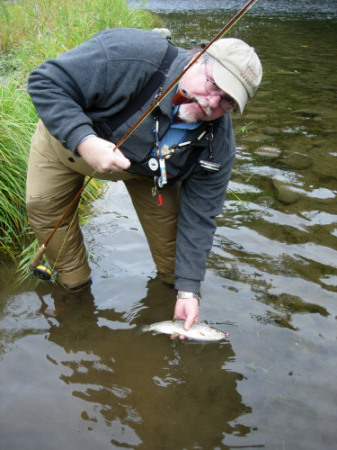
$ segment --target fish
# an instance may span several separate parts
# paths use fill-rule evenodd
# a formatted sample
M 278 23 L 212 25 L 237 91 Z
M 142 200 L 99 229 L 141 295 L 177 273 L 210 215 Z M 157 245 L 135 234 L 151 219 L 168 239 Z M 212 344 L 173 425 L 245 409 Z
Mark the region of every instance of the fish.
M 184 329 L 184 320 L 169 320 L 155 323 L 149 325 L 145 325 L 141 328 L 143 332 L 151 332 L 154 334 L 167 334 L 176 337 L 182 335 L 189 339 L 196 340 L 211 342 L 221 341 L 229 336 L 229 333 L 226 333 L 213 328 L 206 324 L 201 322 L 196 322 L 187 330 Z

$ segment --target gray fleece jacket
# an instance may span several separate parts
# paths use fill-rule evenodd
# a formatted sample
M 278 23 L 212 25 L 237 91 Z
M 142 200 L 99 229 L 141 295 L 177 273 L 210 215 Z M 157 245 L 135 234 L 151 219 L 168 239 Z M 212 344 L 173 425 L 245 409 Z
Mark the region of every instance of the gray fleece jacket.
M 166 52 L 168 44 L 166 39 L 152 32 L 136 29 L 112 29 L 101 32 L 85 43 L 56 58 L 45 62 L 30 74 L 28 81 L 28 91 L 39 115 L 51 134 L 59 140 L 65 147 L 74 152 L 83 138 L 90 134 L 96 134 L 93 129 L 93 121 L 101 121 L 122 111 L 133 98 L 145 85 L 159 66 Z M 204 278 L 206 270 L 206 258 L 212 246 L 216 225 L 215 218 L 222 210 L 235 156 L 235 143 L 230 115 L 226 114 L 214 122 L 214 134 L 213 145 L 214 161 L 221 165 L 219 172 L 207 173 L 196 161 L 190 167 L 185 167 L 189 155 L 193 147 L 176 153 L 168 161 L 167 167 L 168 179 L 174 179 L 180 172 L 181 190 L 181 206 L 178 223 L 175 273 L 177 289 L 196 292 L 200 292 L 200 283 Z M 153 147 L 154 138 L 153 134 L 154 118 L 151 113 L 121 146 L 120 150 L 132 161 L 137 163 L 143 161 L 150 153 Z M 171 122 L 173 90 L 161 102 L 157 109 L 159 118 L 159 139 L 163 136 L 170 127 Z M 168 75 L 163 84 L 163 90 L 177 77 L 192 57 L 189 51 L 179 47 L 178 53 L 169 70 Z M 129 119 L 113 132 L 111 140 L 116 143 L 122 138 L 140 116 L 153 103 L 154 95 Z M 208 144 L 200 153 L 199 160 L 208 158 Z M 180 169 L 185 166 L 183 176 Z

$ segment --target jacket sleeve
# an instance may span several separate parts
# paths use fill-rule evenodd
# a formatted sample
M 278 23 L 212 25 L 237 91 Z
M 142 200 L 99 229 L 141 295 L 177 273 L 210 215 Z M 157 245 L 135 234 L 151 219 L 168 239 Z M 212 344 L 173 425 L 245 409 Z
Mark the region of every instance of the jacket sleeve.
M 107 71 L 102 69 L 107 63 L 103 50 L 95 38 L 56 58 L 42 63 L 40 67 L 32 72 L 28 79 L 28 92 L 40 117 L 52 135 L 58 139 L 63 145 L 74 152 L 82 137 L 93 132 L 92 122 L 85 111 L 104 97 L 107 86 Z
M 214 138 L 213 145 L 216 162 L 221 162 L 221 169 L 214 173 L 207 173 L 197 165 L 193 171 L 182 183 L 181 190 L 181 204 L 178 225 L 176 252 L 175 276 L 176 280 L 175 287 L 182 290 L 196 292 L 200 292 L 200 285 L 205 276 L 207 255 L 211 249 L 216 228 L 216 217 L 222 210 L 224 204 L 227 186 L 229 182 L 235 157 L 235 142 L 230 115 L 228 113 L 224 118 L 223 123 L 218 127 Z
M 156 68 L 167 48 L 167 40 L 144 30 L 120 29 L 102 31 L 88 41 L 54 59 L 48 60 L 30 74 L 28 81 L 28 92 L 40 117 L 51 134 L 55 137 L 67 148 L 74 151 L 83 137 L 94 132 L 92 128 L 92 121 L 98 117 L 101 120 L 117 113 L 123 109 L 137 92 L 141 90 Z

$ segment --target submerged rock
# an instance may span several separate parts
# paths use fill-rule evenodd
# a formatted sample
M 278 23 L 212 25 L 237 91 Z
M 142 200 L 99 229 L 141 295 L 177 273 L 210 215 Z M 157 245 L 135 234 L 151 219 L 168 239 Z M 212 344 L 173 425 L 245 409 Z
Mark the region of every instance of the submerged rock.
M 272 142 L 274 141 L 274 137 L 266 135 L 267 134 L 251 134 L 251 135 L 240 137 L 240 141 L 241 139 L 244 140 L 246 142 L 256 143 L 263 142 Z
M 272 208 L 275 202 L 274 198 L 271 196 L 259 196 L 256 201 L 256 203 L 266 208 Z
M 270 135 L 268 136 L 273 136 L 281 133 L 280 129 L 270 126 L 266 126 L 264 130 L 265 134 Z
M 299 170 L 308 168 L 312 165 L 312 161 L 311 157 L 310 157 L 304 153 L 288 151 L 284 153 L 282 160 L 282 164 L 283 164 L 291 168 Z
M 254 154 L 266 160 L 272 160 L 276 159 L 280 157 L 282 152 L 281 151 L 279 148 L 270 146 L 263 146 L 254 151 Z
M 307 118 L 311 118 L 315 117 L 319 115 L 319 112 L 315 109 L 301 109 L 293 111 L 293 114 L 303 117 Z
M 287 184 L 282 182 L 276 178 L 274 177 L 272 180 L 273 185 L 276 190 L 277 195 L 277 199 L 281 202 L 285 204 L 292 204 L 298 201 L 299 197 L 300 197 L 298 193 L 291 190 L 291 186 Z

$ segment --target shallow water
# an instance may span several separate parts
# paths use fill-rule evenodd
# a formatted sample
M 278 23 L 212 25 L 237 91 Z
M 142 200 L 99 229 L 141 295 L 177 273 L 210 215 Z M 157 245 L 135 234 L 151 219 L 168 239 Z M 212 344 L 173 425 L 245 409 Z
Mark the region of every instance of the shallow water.
M 264 76 L 261 88 L 242 117 L 234 117 L 235 129 L 246 126 L 246 132 L 237 134 L 238 156 L 225 209 L 220 217 L 203 289 L 200 319 L 231 333 L 228 342 L 205 345 L 172 341 L 165 336 L 138 333 L 138 325 L 171 318 L 175 299 L 174 292 L 157 280 L 145 239 L 122 185 L 113 183 L 93 208 L 94 217 L 84 227 L 94 278 L 91 294 L 72 298 L 57 287 L 48 285 L 13 287 L 11 267 L 1 272 L 0 319 L 0 449 L 104 449 L 108 448 L 161 449 L 227 449 L 236 448 L 297 449 L 332 449 L 336 446 L 337 392 L 336 386 L 337 250 L 337 209 L 336 56 L 337 12 L 335 2 L 281 2 L 270 2 L 261 0 L 232 30 L 228 36 L 240 37 L 255 46 L 263 62 Z M 198 41 L 209 40 L 234 13 L 237 2 L 199 1 L 160 2 L 149 0 L 148 5 L 160 14 L 166 26 L 172 30 L 175 43 L 190 46 L 198 30 Z

